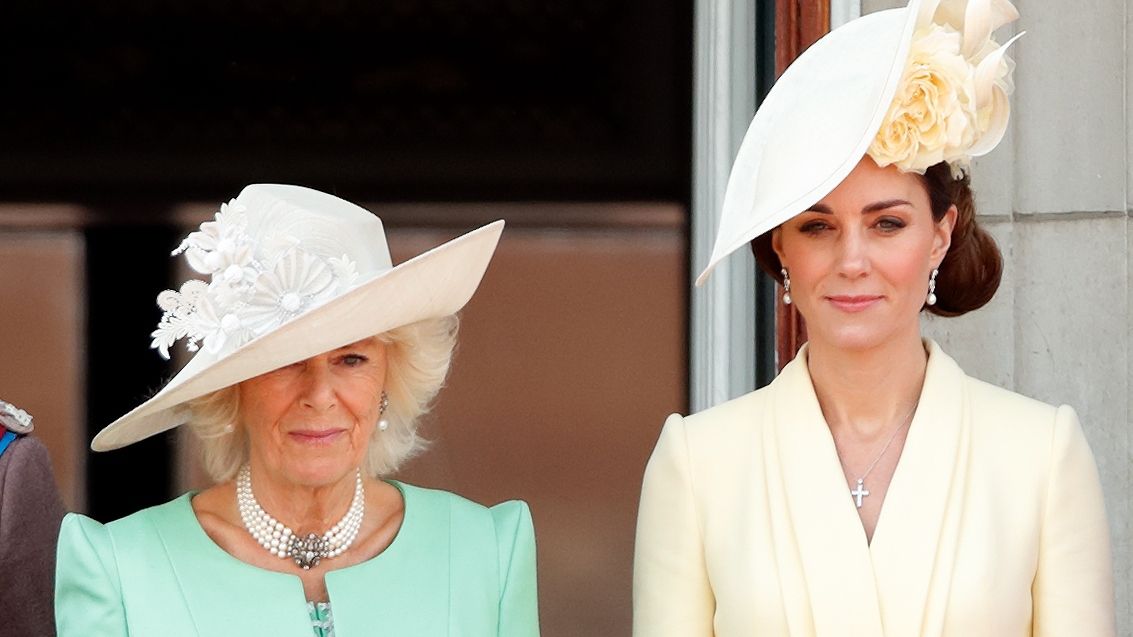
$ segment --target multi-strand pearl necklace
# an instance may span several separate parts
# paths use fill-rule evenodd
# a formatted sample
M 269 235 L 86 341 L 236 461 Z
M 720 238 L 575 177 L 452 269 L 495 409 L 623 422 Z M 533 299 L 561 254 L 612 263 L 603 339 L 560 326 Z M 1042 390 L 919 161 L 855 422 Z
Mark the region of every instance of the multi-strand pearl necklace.
M 256 500 L 252 491 L 250 466 L 246 464 L 239 471 L 236 481 L 237 503 L 241 517 L 246 529 L 260 545 L 278 557 L 291 559 L 305 571 L 317 565 L 321 559 L 337 557 L 347 550 L 358 535 L 364 513 L 364 496 L 362 475 L 360 469 L 356 475 L 356 483 L 353 499 L 344 517 L 321 536 L 311 533 L 306 536 L 299 536 L 264 510 Z

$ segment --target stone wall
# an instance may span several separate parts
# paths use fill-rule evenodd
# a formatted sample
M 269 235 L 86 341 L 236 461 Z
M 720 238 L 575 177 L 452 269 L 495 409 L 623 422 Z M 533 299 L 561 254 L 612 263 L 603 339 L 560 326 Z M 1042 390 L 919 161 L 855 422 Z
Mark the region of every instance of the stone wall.
M 970 374 L 1051 403 L 1067 403 L 1076 407 L 1095 455 L 1105 491 L 1113 541 L 1119 635 L 1133 635 L 1133 527 L 1130 429 L 1133 424 L 1133 405 L 1129 398 L 1133 333 L 1129 299 L 1133 242 L 1129 227 L 1131 169 L 1127 101 L 1133 98 L 1133 67 L 1125 43 L 1130 28 L 1128 1 L 1065 0 L 1061 2 L 1014 0 L 1023 17 L 1012 28 L 1028 32 L 1012 49 L 1016 65 L 1012 127 L 998 150 L 976 162 L 972 174 L 981 220 L 1001 245 L 1006 267 L 1000 292 L 988 307 L 959 319 L 926 319 L 925 332 L 940 342 Z M 862 0 L 863 12 L 905 5 L 894 1 Z

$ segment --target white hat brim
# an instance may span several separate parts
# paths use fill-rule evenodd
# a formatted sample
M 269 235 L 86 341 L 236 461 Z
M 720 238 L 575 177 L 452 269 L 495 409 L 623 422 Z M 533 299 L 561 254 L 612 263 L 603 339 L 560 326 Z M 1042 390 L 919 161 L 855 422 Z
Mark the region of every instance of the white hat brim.
M 697 287 L 703 284 L 713 269 L 728 255 L 820 201 L 847 177 L 868 150 L 880 128 L 898 89 L 917 22 L 920 0 L 912 0 L 906 8 L 880 11 L 852 21 L 821 38 L 788 67 L 761 104 L 741 144 L 727 184 L 717 236 L 709 263 L 696 280 Z
M 312 309 L 220 358 L 202 349 L 154 396 L 100 431 L 90 445 L 95 452 L 113 450 L 178 426 L 188 419 L 187 401 L 293 363 L 414 322 L 454 314 L 468 302 L 481 281 L 497 245 L 504 226 L 500 219 L 423 253 L 380 274 L 318 307 Z

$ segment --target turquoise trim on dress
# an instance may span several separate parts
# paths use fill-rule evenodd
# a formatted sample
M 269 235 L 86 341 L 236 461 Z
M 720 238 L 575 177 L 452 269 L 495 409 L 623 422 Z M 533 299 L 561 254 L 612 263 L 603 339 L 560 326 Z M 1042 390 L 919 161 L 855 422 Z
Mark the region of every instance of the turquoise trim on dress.
M 331 610 L 331 606 L 329 602 L 312 602 L 308 601 L 307 606 L 308 612 L 310 616 L 314 633 L 314 637 L 335 637 L 333 623 L 333 618 Z

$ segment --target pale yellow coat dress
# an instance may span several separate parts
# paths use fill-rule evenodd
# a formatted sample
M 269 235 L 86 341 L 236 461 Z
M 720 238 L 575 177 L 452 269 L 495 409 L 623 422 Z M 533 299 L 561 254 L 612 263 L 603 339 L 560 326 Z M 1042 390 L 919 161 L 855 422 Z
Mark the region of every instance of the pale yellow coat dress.
M 805 349 L 770 386 L 690 417 L 670 416 L 646 470 L 638 522 L 634 583 L 634 634 L 638 637 L 762 636 L 821 637 L 889 636 L 1012 637 L 1028 635 L 1089 637 L 1115 634 L 1109 538 L 1097 469 L 1073 409 L 1055 408 L 969 377 L 931 341 L 924 388 L 871 543 L 866 538 L 810 380 Z

